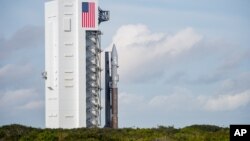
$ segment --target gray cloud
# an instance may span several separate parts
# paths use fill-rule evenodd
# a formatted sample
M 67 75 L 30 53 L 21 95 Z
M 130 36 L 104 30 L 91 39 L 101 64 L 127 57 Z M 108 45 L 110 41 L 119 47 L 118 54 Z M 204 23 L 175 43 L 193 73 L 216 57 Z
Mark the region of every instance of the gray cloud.
M 23 89 L 9 90 L 4 92 L 0 90 L 0 125 L 5 124 L 11 124 L 16 123 L 30 125 L 42 127 L 41 126 L 44 119 L 42 118 L 44 115 L 44 102 L 40 94 L 36 89 L 31 88 L 29 89 Z
M 38 46 L 41 42 L 41 39 L 43 39 L 44 33 L 44 29 L 41 27 L 30 26 L 26 26 L 15 33 L 11 38 L 12 39 L 7 40 L 6 45 L 5 47 L 11 49 L 11 50 L 23 48 L 38 47 Z
M 237 109 L 243 106 L 249 105 L 250 103 L 250 90 L 248 90 L 241 93 L 232 94 L 228 95 L 223 94 L 213 98 L 209 98 L 206 102 L 204 106 L 206 110 L 213 111 L 228 111 Z
M 246 50 L 248 49 L 242 50 L 244 49 L 242 49 L 235 51 L 236 50 L 231 51 L 230 54 L 227 55 L 223 60 L 220 67 L 217 69 L 223 70 L 221 71 L 229 70 L 233 70 L 237 69 L 241 64 L 242 66 L 242 63 L 247 62 L 250 60 L 250 49 Z
M 156 125 L 158 123 L 177 123 L 181 125 L 199 123 L 212 123 L 220 125 L 228 125 L 234 122 L 238 122 L 250 121 L 246 118 L 250 115 L 244 112 L 249 110 L 250 101 L 249 84 L 249 70 L 248 63 L 249 57 L 243 48 L 237 47 L 229 42 L 221 39 L 210 40 L 202 38 L 203 36 L 196 33 L 194 29 L 188 28 L 174 34 L 152 33 L 146 26 L 140 25 L 128 25 L 120 27 L 112 41 L 116 43 L 119 57 L 121 80 L 120 84 L 122 91 L 119 98 L 120 102 L 120 113 L 122 122 L 122 126 L 130 126 L 137 125 L 141 127 Z M 135 84 L 138 88 L 132 87 L 128 87 Z M 226 118 L 226 113 L 231 119 Z M 154 90 L 148 90 L 147 86 Z M 239 113 L 245 116 L 237 116 Z
M 205 95 L 205 96 L 201 94 L 197 95 L 193 93 L 193 91 L 185 88 L 175 87 L 172 93 L 155 95 L 149 98 L 144 95 L 133 93 L 120 92 L 119 97 L 119 113 L 122 127 L 131 127 L 135 125 L 142 127 L 151 127 L 158 124 L 170 125 L 174 124 L 178 126 L 184 126 L 190 124 L 198 124 L 196 123 L 205 124 L 216 124 L 222 126 L 228 125 L 234 122 L 241 122 L 245 121 L 249 122 L 249 119 L 243 117 L 238 115 L 239 113 L 248 116 L 245 112 L 249 110 L 250 100 L 250 93 L 249 89 L 240 93 L 223 93 L 220 95 L 212 96 L 214 95 Z M 228 116 L 231 118 L 226 118 Z
M 43 27 L 33 26 L 26 26 L 17 31 L 13 35 L 8 38 L 0 37 L 0 50 L 1 48 L 0 57 L 0 120 L 0 125 L 5 124 L 15 123 L 19 123 L 29 125 L 39 126 L 43 125 L 44 118 L 44 96 L 43 81 L 41 77 L 41 72 L 43 71 L 44 63 L 44 31 Z
M 18 90 L 14 90 L 6 91 L 6 92 L 1 94 L 1 100 L 0 98 L 1 104 L 1 108 L 6 109 L 10 108 L 14 108 L 14 109 L 19 106 L 18 105 L 22 104 L 21 105 L 25 103 L 31 99 L 38 96 L 37 92 L 33 89 L 20 89 Z
M 32 66 L 28 65 L 17 65 L 10 64 L 6 65 L 1 68 L 0 69 L 0 80 L 1 78 L 0 84 L 3 85 L 3 83 L 7 83 L 17 81 L 18 79 L 22 79 L 27 77 L 27 76 L 31 74 L 32 70 Z
M 19 30 L 15 33 L 10 38 L 6 39 L 3 37 L 0 38 L 0 48 L 1 50 L 0 55 L 0 59 L 8 58 L 14 52 L 20 51 L 22 49 L 34 49 L 40 47 L 42 43 L 43 45 L 44 39 L 44 29 L 43 27 L 31 26 L 26 26 Z
M 198 34 L 191 28 L 187 28 L 178 32 L 173 35 L 166 35 L 162 33 L 153 33 L 144 25 L 126 25 L 119 28 L 116 34 L 113 38 L 113 43 L 117 44 L 117 48 L 119 56 L 119 63 L 121 63 L 120 69 L 121 79 L 127 82 L 133 82 L 147 81 L 153 78 L 162 77 L 165 71 L 169 68 L 169 64 L 184 53 L 192 49 L 202 38 L 202 36 Z
M 233 75 L 235 76 L 229 77 L 221 81 L 219 86 L 218 91 L 222 93 L 238 93 L 248 90 L 250 87 L 250 72 L 243 72 L 241 73 Z

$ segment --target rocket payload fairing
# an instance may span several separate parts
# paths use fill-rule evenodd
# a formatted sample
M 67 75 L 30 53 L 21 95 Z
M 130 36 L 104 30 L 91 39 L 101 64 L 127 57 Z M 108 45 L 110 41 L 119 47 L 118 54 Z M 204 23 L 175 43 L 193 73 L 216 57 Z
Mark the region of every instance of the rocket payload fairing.
M 110 66 L 109 52 L 105 52 L 105 93 L 105 109 L 106 107 L 105 114 L 105 127 L 116 128 L 114 129 L 118 128 L 118 89 L 117 84 L 119 80 L 119 76 L 117 71 L 118 67 L 118 56 L 117 52 L 116 47 L 114 44 L 112 49 L 111 56 L 111 64 Z M 110 72 L 111 69 L 111 73 Z M 111 65 L 111 68 L 110 67 Z

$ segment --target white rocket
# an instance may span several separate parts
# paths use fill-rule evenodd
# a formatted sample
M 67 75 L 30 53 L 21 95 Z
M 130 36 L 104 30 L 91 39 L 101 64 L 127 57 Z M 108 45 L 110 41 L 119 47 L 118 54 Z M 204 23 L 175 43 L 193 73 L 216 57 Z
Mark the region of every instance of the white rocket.
M 112 49 L 111 56 L 111 72 L 112 84 L 112 88 L 117 88 L 117 84 L 119 80 L 119 76 L 117 72 L 118 64 L 118 56 L 115 44 L 114 44 Z
M 118 128 L 118 89 L 117 84 L 119 80 L 119 76 L 117 71 L 118 67 L 118 56 L 117 52 L 116 47 L 114 44 L 112 49 L 111 56 L 111 68 L 109 66 L 109 52 L 106 52 L 105 55 L 105 79 L 106 77 L 105 86 L 105 106 L 106 110 L 105 117 L 105 127 L 116 128 Z M 111 69 L 111 74 L 110 75 L 110 71 Z
M 111 70 L 112 86 L 112 90 L 111 88 L 112 96 L 112 120 L 111 124 L 112 123 L 111 127 L 114 128 L 118 128 L 118 89 L 117 84 L 119 80 L 119 76 L 117 72 L 118 64 L 118 56 L 116 48 L 116 47 L 114 44 L 111 54 Z

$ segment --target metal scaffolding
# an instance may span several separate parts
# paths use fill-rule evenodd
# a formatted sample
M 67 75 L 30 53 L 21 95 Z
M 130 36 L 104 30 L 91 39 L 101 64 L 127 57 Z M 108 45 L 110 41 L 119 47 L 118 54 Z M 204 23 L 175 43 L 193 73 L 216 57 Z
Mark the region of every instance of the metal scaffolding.
M 86 103 L 87 107 L 86 111 L 87 119 L 87 127 L 97 127 L 101 125 L 101 55 L 100 38 L 101 32 L 99 31 L 87 31 L 86 34 Z

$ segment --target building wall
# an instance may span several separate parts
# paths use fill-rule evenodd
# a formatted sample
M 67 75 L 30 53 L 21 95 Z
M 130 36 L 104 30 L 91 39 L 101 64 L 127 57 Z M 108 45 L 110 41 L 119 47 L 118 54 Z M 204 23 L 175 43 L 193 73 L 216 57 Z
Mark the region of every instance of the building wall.
M 45 84 L 46 93 L 45 98 L 46 112 L 45 110 L 46 128 L 69 128 L 86 127 L 86 58 L 86 29 L 82 29 L 82 2 L 87 0 L 53 0 L 45 3 L 45 70 L 47 73 L 47 78 Z M 94 29 L 89 30 L 96 30 L 97 27 Z M 95 0 L 88 0 L 91 1 Z

